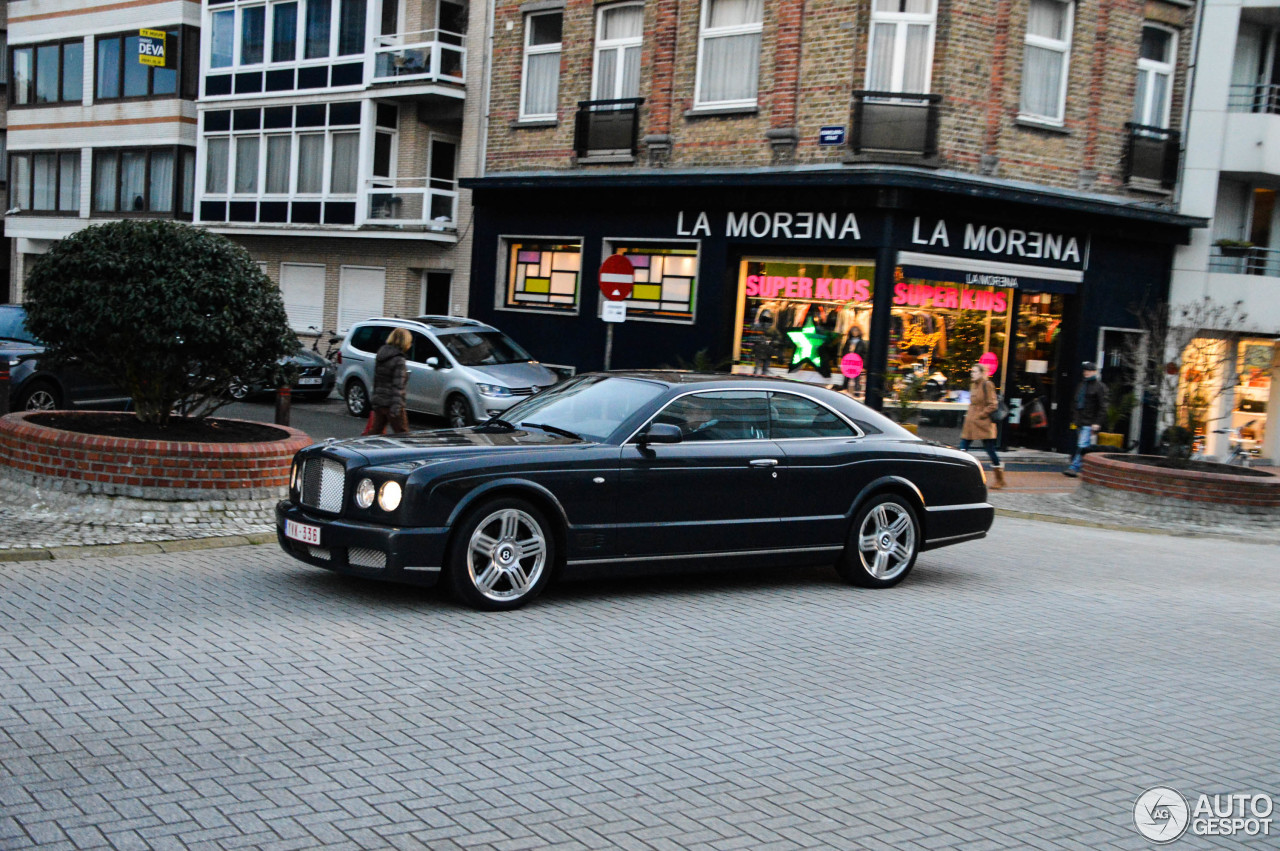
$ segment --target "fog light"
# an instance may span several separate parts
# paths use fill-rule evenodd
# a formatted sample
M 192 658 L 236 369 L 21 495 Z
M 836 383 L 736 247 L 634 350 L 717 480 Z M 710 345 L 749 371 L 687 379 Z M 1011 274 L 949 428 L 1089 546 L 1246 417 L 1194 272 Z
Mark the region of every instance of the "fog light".
M 379 492 L 378 499 L 379 506 L 385 511 L 390 512 L 395 511 L 398 507 L 402 498 L 402 489 L 399 483 L 395 481 L 387 481 L 382 486 Z
M 355 494 L 355 501 L 360 508 L 367 508 L 371 506 L 373 502 L 375 494 L 375 487 L 373 483 L 370 479 L 366 478 L 361 480 L 357 486 Z

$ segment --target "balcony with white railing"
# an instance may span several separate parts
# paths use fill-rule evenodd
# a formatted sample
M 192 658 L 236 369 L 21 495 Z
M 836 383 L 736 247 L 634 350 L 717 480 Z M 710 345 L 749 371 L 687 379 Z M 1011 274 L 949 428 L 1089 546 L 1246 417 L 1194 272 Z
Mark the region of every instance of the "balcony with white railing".
M 425 178 L 376 178 L 366 182 L 366 211 L 360 225 L 372 228 L 401 228 L 408 227 L 450 232 L 456 230 L 458 194 L 455 181 Z
M 366 80 L 369 85 L 412 83 L 441 83 L 461 86 L 465 84 L 466 52 L 463 35 L 437 29 L 423 31 L 374 36 L 366 57 L 367 65 Z

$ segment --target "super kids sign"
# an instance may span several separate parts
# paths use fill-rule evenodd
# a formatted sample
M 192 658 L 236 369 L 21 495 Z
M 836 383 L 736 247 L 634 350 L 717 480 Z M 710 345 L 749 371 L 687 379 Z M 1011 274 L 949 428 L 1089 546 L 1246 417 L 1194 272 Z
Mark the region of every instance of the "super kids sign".
M 894 286 L 893 305 L 926 308 L 952 308 L 989 311 L 1000 313 L 1008 309 L 1008 297 L 1006 291 L 977 290 L 954 286 L 899 283 Z
M 751 275 L 746 277 L 746 293 L 747 297 L 819 299 L 867 302 L 871 301 L 871 283 L 865 279 L 812 278 L 801 276 L 779 276 Z

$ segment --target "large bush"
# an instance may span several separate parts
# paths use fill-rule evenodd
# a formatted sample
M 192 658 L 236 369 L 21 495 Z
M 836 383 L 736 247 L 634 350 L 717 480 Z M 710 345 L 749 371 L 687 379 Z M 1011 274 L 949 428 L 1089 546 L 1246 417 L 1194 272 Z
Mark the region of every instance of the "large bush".
M 245 250 L 226 238 L 195 227 L 167 221 L 123 221 L 86 228 L 59 242 L 32 267 L 26 283 L 29 329 L 49 346 L 48 357 L 61 362 L 75 358 L 81 368 L 121 386 L 133 399 L 138 418 L 163 427 L 175 410 L 200 419 L 225 404 L 227 388 L 236 377 L 260 376 L 278 370 L 277 361 L 296 347 L 279 292 Z

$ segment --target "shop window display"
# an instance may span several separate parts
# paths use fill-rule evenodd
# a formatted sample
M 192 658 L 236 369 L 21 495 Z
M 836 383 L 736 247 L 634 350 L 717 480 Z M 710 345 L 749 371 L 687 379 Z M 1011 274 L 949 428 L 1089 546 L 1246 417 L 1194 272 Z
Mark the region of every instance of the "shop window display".
M 1264 441 L 1268 422 L 1268 401 L 1270 396 L 1273 365 L 1277 356 L 1276 341 L 1271 339 L 1245 338 L 1240 341 L 1237 366 L 1238 386 L 1234 397 L 1235 405 L 1232 415 L 1230 427 L 1236 431 L 1234 436 L 1246 452 L 1255 454 Z
M 693 320 L 698 268 L 698 252 L 696 247 L 673 246 L 638 243 L 612 245 L 613 253 L 625 255 L 632 264 L 635 274 L 633 291 L 626 301 L 628 318 L 648 318 L 688 321 Z
M 999 388 L 1006 358 L 1006 345 L 1014 291 L 997 287 L 905 278 L 900 267 L 895 273 L 890 329 L 889 372 L 886 388 L 892 401 L 911 379 L 923 379 L 923 392 L 919 408 L 920 434 L 946 442 L 957 442 L 962 418 L 968 405 L 969 370 L 988 353 L 994 355 L 996 367 L 990 375 Z
M 581 261 L 581 245 L 576 243 L 514 242 L 508 244 L 508 274 L 505 307 L 563 311 L 575 311 L 577 307 Z
M 872 305 L 874 264 L 847 260 L 743 259 L 739 285 L 739 321 L 735 347 L 734 372 L 774 375 L 844 388 L 861 398 L 864 392 L 863 375 L 847 379 L 841 372 L 840 363 L 845 354 L 856 353 L 865 359 Z

